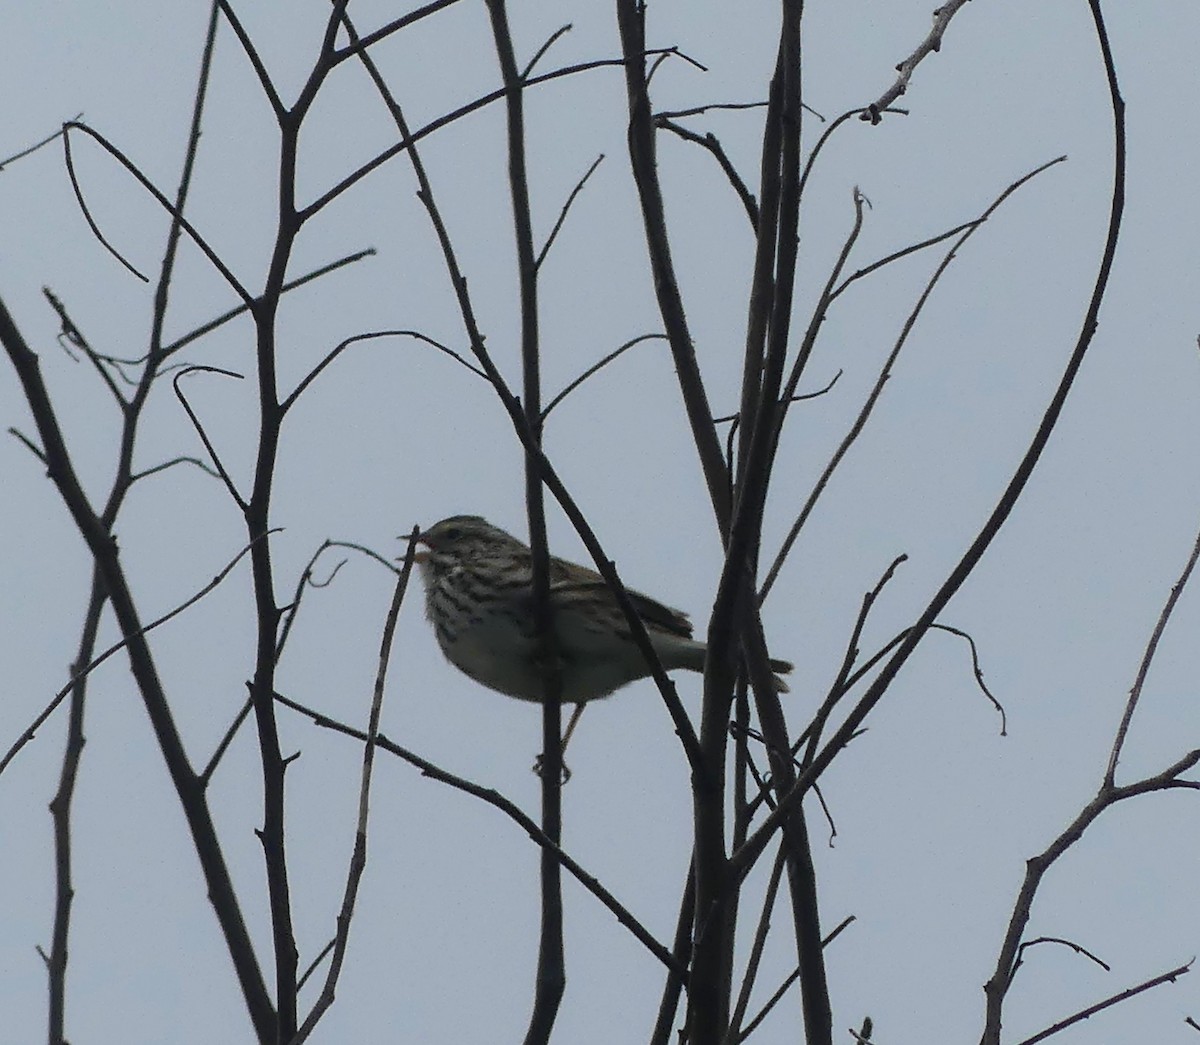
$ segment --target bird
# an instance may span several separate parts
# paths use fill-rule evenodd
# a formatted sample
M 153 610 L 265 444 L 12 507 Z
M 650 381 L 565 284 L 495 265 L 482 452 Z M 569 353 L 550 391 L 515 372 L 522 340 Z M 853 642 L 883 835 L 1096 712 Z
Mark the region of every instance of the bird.
M 441 649 L 452 665 L 485 687 L 524 701 L 542 701 L 549 672 L 538 656 L 539 644 L 534 614 L 531 549 L 519 539 L 477 515 L 453 515 L 419 532 L 413 539 L 419 547 L 414 556 L 424 582 L 427 614 Z M 549 561 L 549 605 L 564 703 L 583 704 L 607 696 L 631 682 L 652 675 L 651 666 L 633 640 L 628 621 L 606 581 L 592 569 L 552 556 Z M 703 672 L 707 645 L 693 638 L 688 615 L 637 591 L 626 591 L 664 668 Z M 788 691 L 781 676 L 793 670 L 790 661 L 772 659 L 778 692 Z

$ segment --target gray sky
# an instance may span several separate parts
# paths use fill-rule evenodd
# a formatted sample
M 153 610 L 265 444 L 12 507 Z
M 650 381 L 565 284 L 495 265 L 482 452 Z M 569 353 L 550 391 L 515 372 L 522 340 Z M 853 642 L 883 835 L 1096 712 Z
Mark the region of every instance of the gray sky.
M 1130 126 L 1127 218 L 1098 336 L 1056 434 L 1021 504 L 943 620 L 977 638 L 988 683 L 1008 710 L 1009 737 L 974 684 L 964 644 L 932 634 L 822 786 L 839 831 L 831 849 L 813 809 L 824 924 L 858 919 L 828 951 L 837 1033 L 871 1015 L 881 1043 L 976 1040 L 987 980 L 1024 866 L 1094 794 L 1139 656 L 1200 520 L 1200 484 L 1192 457 L 1200 383 L 1194 46 L 1200 13 L 1186 2 L 1107 5 Z M 1085 2 L 971 3 L 901 101 L 912 115 L 843 129 L 812 178 L 803 216 L 798 327 L 851 225 L 855 184 L 872 202 L 851 268 L 976 216 L 1009 182 L 1060 153 L 1071 157 L 1021 190 L 961 253 L 912 334 L 871 426 L 836 478 L 766 605 L 772 651 L 797 661 L 788 722 L 801 724 L 836 672 L 860 600 L 897 553 L 911 556 L 881 600 L 863 641 L 868 653 L 909 623 L 986 517 L 1041 415 L 1078 332 L 1103 244 L 1111 169 L 1110 114 Z M 339 997 L 315 1041 L 509 1042 L 524 1034 L 536 957 L 537 848 L 498 812 L 383 757 L 377 767 L 368 864 Z M 174 796 L 123 660 L 94 676 L 75 826 L 78 871 L 67 1030 L 73 1042 L 248 1041 L 251 1033 Z M 508 421 L 486 385 L 436 352 L 396 339 L 350 350 L 305 397 L 287 428 L 274 512 L 281 601 L 322 538 L 356 540 L 397 555 L 396 534 L 460 510 L 524 531 L 522 460 Z M 546 447 L 627 582 L 705 620 L 720 564 L 716 534 L 665 346 L 649 341 L 575 393 L 549 420 Z M 1005 1030 L 1014 1042 L 1081 1006 L 1184 962 L 1198 951 L 1196 796 L 1172 792 L 1112 810 L 1046 880 L 1028 934 L 1069 937 L 1110 963 L 1111 974 L 1059 947 L 1034 949 L 1011 992 Z M 14 153 L 80 111 L 170 193 L 180 165 L 207 4 L 18 5 L 6 14 L 1 54 L 0 156 Z M 542 281 L 544 382 L 549 395 L 623 340 L 660 330 L 627 167 L 622 77 L 606 69 L 539 87 L 528 99 L 538 242 L 587 165 L 607 154 L 554 248 Z M 145 351 L 151 298 L 90 236 L 53 147 L 0 175 L 0 293 L 36 349 L 91 492 L 107 488 L 117 417 L 90 368 L 61 354 L 40 287 L 50 285 L 97 348 L 126 357 Z M 691 840 L 687 766 L 654 686 L 642 682 L 590 710 L 572 747 L 563 844 L 662 939 L 669 940 Z M 344 336 L 407 327 L 462 348 L 461 327 L 407 161 L 399 157 L 349 193 L 301 236 L 294 273 L 370 245 L 378 255 L 288 298 L 281 320 L 281 380 L 293 384 Z M 1 448 L 2 743 L 7 746 L 64 682 L 86 591 L 88 558 L 41 466 L 13 439 Z M 383 725 L 388 735 L 453 771 L 500 790 L 537 815 L 538 710 L 481 689 L 442 661 L 414 591 L 401 619 Z M 785 436 L 764 532 L 773 551 L 859 406 L 939 254 L 927 251 L 847 293 L 828 317 L 806 381 L 812 388 L 845 371 L 831 395 L 796 408 Z M 34 1041 L 44 1034 L 45 973 L 34 948 L 49 943 L 53 878 L 49 815 L 66 717 L 56 717 L 0 779 L 0 1043 Z M 701 151 L 664 135 L 659 145 L 673 244 L 714 410 L 735 409 L 752 238 L 742 209 Z M 271 232 L 274 128 L 245 61 L 223 28 L 190 217 L 251 289 L 261 286 Z M 496 362 L 518 381 L 517 306 L 500 108 L 488 109 L 434 136 L 423 150 Z M 117 533 L 143 615 L 161 614 L 202 586 L 243 544 L 241 519 L 217 482 L 180 468 L 135 488 Z M 302 963 L 330 938 L 352 840 L 361 750 L 281 711 L 284 748 L 304 753 L 289 772 L 289 831 Z M 364 722 L 391 575 L 353 556 L 331 587 L 309 593 L 279 679 L 286 694 L 355 723 Z M 573 881 L 566 880 L 567 987 L 557 1040 L 582 1045 L 646 1039 L 662 985 L 657 962 Z M 244 566 L 220 590 L 152 638 L 189 751 L 203 760 L 239 707 L 252 666 L 251 596 Z M 763 98 L 774 49 L 774 5 L 726 5 L 716 14 L 664 0 L 651 4 L 651 45 L 677 45 L 710 69 L 669 62 L 654 79 L 656 109 Z M 929 26 L 930 2 L 857 0 L 807 11 L 806 102 L 829 117 L 875 98 Z M 466 3 L 379 49 L 377 57 L 415 124 L 495 87 L 498 77 L 483 5 Z M 1193 644 L 1200 602 L 1186 595 L 1163 645 L 1126 748 L 1123 779 L 1159 770 L 1197 744 Z M 347 65 L 332 81 L 303 141 L 299 194 L 308 201 L 393 140 L 389 121 L 358 70 Z M 215 781 L 213 803 L 255 938 L 268 955 L 255 740 L 244 730 Z M 97 221 L 134 265 L 155 271 L 167 222 L 113 162 L 80 139 L 76 162 Z M 1059 1041 L 1194 1041 L 1200 980 L 1191 975 L 1091 1021 Z M 545 68 L 618 52 L 611 5 L 578 0 L 513 10 L 520 56 L 571 21 Z M 272 3 L 239 10 L 286 98 L 294 94 L 315 49 L 324 6 Z M 198 374 L 185 385 L 237 480 L 249 481 L 255 420 L 252 384 Z M 183 254 L 167 336 L 181 334 L 235 302 L 197 253 Z M 140 467 L 202 448 L 164 382 L 137 453 Z M 690 121 L 717 134 L 753 185 L 759 117 L 719 113 Z M 236 323 L 193 347 L 187 360 L 251 373 L 250 324 Z M 792 967 L 785 900 L 760 982 L 763 999 Z M 2 424 L 33 430 L 11 370 L 0 388 Z M 754 1040 L 792 1042 L 797 1003 L 790 998 Z M 568 524 L 551 510 L 554 551 L 583 556 Z M 395 17 L 395 5 L 355 2 L 360 28 Z M 698 678 L 678 677 L 683 703 L 698 712 Z

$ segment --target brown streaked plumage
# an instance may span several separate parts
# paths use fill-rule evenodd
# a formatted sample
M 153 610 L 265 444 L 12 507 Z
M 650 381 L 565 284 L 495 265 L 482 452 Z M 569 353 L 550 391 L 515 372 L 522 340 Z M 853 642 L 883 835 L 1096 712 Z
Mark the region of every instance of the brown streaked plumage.
M 442 651 L 455 666 L 484 686 L 522 700 L 541 701 L 545 673 L 537 663 L 532 604 L 532 558 L 529 546 L 478 516 L 460 515 L 441 520 L 415 538 L 422 548 L 416 557 L 426 586 L 426 611 Z M 608 695 L 621 687 L 650 674 L 650 666 L 632 640 L 624 614 L 601 576 L 588 568 L 554 557 L 550 561 L 550 604 L 554 622 L 555 642 L 562 666 L 563 702 L 579 704 Z M 686 615 L 632 589 L 629 596 L 665 669 L 703 670 L 706 645 L 692 638 L 692 627 Z M 787 661 L 773 660 L 772 669 L 783 674 L 793 669 Z M 777 678 L 781 692 L 788 687 Z

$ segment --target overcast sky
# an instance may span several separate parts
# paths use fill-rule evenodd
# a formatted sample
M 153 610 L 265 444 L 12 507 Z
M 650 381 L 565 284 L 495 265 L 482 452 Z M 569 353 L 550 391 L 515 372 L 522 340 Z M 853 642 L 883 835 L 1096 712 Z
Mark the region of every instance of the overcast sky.
M 976 687 L 962 641 L 932 633 L 822 786 L 838 828 L 832 847 L 813 807 L 823 924 L 857 919 L 827 952 L 838 1036 L 870 1014 L 880 1043 L 977 1041 L 987 980 L 1024 867 L 1093 796 L 1144 644 L 1200 524 L 1197 436 L 1200 239 L 1195 58 L 1200 9 L 1181 0 L 1107 4 L 1129 123 L 1128 213 L 1095 345 L 1027 495 L 943 619 L 976 637 L 988 683 L 1008 711 L 1009 737 Z M 909 554 L 863 636 L 869 653 L 911 622 L 987 516 L 1040 418 L 1078 334 L 1103 245 L 1111 179 L 1111 118 L 1087 4 L 1079 0 L 968 4 L 901 101 L 911 115 L 846 127 L 824 153 L 804 201 L 797 329 L 852 223 L 855 185 L 871 200 L 851 269 L 976 216 L 1013 180 L 1061 153 L 1070 157 L 1020 190 L 962 252 L 923 313 L 874 418 L 804 533 L 765 608 L 772 653 L 797 661 L 788 722 L 802 722 L 835 675 L 861 598 L 897 554 Z M 524 1035 L 537 953 L 537 848 L 498 812 L 383 757 L 377 766 L 367 870 L 338 999 L 314 1041 L 511 1042 Z M 95 674 L 75 822 L 77 872 L 67 1019 L 72 1043 L 250 1041 L 251 1031 L 167 774 L 123 659 Z M 400 532 L 464 511 L 524 534 L 522 458 L 508 421 L 485 382 L 412 340 L 357 346 L 324 375 L 288 421 L 274 510 L 280 601 L 323 538 L 354 540 L 394 556 Z M 707 621 L 720 549 L 666 347 L 650 340 L 584 386 L 550 417 L 546 448 L 627 582 Z M 1008 1001 L 1006 1032 L 1015 1042 L 1080 1007 L 1184 962 L 1199 951 L 1197 796 L 1178 791 L 1111 810 L 1046 880 L 1028 934 L 1071 938 L 1112 965 L 1109 974 L 1062 947 L 1031 951 Z M 170 193 L 178 175 L 208 5 L 11 5 L 0 40 L 0 157 L 13 154 L 80 112 Z M 547 261 L 541 286 L 544 381 L 548 396 L 624 340 L 661 330 L 625 157 L 624 85 L 618 70 L 602 70 L 540 86 L 527 99 L 538 242 L 583 171 L 606 154 Z M 118 417 L 92 370 L 61 352 L 41 287 L 50 286 L 97 349 L 130 358 L 146 351 L 152 296 L 88 233 L 55 146 L 0 171 L 0 294 L 37 352 L 90 493 L 108 489 Z M 670 940 L 691 838 L 687 765 L 654 686 L 640 682 L 590 710 L 571 748 L 563 844 L 659 937 Z M 294 275 L 366 246 L 379 253 L 288 298 L 281 316 L 281 381 L 294 385 L 339 339 L 365 331 L 404 327 L 464 348 L 462 329 L 410 169 L 402 156 L 365 179 L 302 234 Z M 89 559 L 41 465 L 13 438 L 0 447 L 0 661 L 5 671 L 0 743 L 5 749 L 67 678 L 87 588 Z M 400 619 L 383 726 L 391 738 L 537 812 L 538 709 L 481 689 L 441 659 L 414 589 Z M 862 283 L 831 310 L 805 381 L 814 389 L 843 371 L 832 393 L 792 411 L 764 528 L 772 553 L 853 417 L 939 255 L 935 249 Z M 41 1039 L 53 892 L 50 815 L 66 723 L 60 714 L 0 778 L 0 1044 Z M 753 239 L 742 209 L 705 153 L 666 135 L 659 149 L 677 265 L 714 410 L 735 410 Z M 223 26 L 190 216 L 248 287 L 262 286 L 270 241 L 276 133 L 252 72 Z M 518 316 L 501 108 L 492 107 L 434 135 L 423 150 L 497 365 L 518 381 Z M 361 749 L 280 710 L 284 750 L 303 752 L 287 776 L 294 905 L 302 965 L 331 937 L 352 841 Z M 117 531 L 142 615 L 153 618 L 197 591 L 244 543 L 244 526 L 220 483 L 178 468 L 135 488 Z M 285 694 L 357 724 L 365 721 L 392 574 L 353 555 L 332 586 L 310 592 L 278 680 Z M 152 639 L 188 749 L 202 762 L 241 705 L 254 659 L 249 573 L 247 568 Z M 582 1045 L 646 1040 L 662 985 L 657 962 L 572 880 L 565 881 L 568 984 L 556 1040 Z M 669 61 L 654 79 L 655 109 L 763 99 L 774 55 L 775 4 L 698 5 L 658 0 L 650 8 L 650 45 L 677 45 L 709 70 Z M 806 102 L 828 118 L 876 98 L 929 27 L 931 0 L 853 1 L 806 10 Z M 415 125 L 496 87 L 499 79 L 483 4 L 463 3 L 380 47 L 376 56 Z M 1184 597 L 1134 721 L 1119 780 L 1158 771 L 1198 744 L 1195 655 L 1200 592 Z M 299 198 L 309 201 L 394 140 L 394 129 L 360 71 L 349 62 L 331 80 L 302 141 Z M 253 932 L 269 962 L 256 740 L 240 733 L 214 783 L 213 804 Z M 134 265 L 153 273 L 163 251 L 165 217 L 103 153 L 79 140 L 76 160 L 96 221 Z M 1064 1033 L 1065 1042 L 1196 1041 L 1200 973 Z M 544 68 L 618 53 L 609 3 L 512 4 L 520 61 L 568 21 Z M 292 2 L 237 5 L 285 98 L 293 98 L 316 48 L 326 6 Z M 196 374 L 186 388 L 239 483 L 253 467 L 254 383 Z M 197 252 L 183 253 L 166 334 L 176 337 L 237 302 Z M 152 401 L 137 466 L 203 450 L 165 381 Z M 753 185 L 761 118 L 753 111 L 700 116 Z M 194 345 L 187 360 L 252 374 L 251 326 L 242 321 Z M 764 1000 L 795 960 L 781 905 L 757 997 Z M 33 432 L 12 371 L 0 384 L 0 422 Z M 790 997 L 754 1039 L 794 1042 L 798 1002 Z M 569 524 L 550 510 L 553 550 L 582 558 Z M 397 5 L 355 1 L 360 29 L 394 18 Z M 699 679 L 679 676 L 683 702 L 698 713 Z

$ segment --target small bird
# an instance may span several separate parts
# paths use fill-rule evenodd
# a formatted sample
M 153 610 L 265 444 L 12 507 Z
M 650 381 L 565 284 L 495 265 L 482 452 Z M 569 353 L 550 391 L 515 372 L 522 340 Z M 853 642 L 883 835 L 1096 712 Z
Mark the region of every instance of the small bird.
M 484 686 L 522 700 L 541 701 L 547 672 L 538 661 L 532 587 L 532 553 L 526 544 L 478 516 L 457 515 L 439 521 L 414 538 L 421 548 L 416 555 L 426 589 L 426 611 L 441 649 L 452 664 Z M 651 674 L 650 666 L 632 639 L 625 615 L 602 577 L 591 569 L 554 557 L 550 559 L 549 598 L 556 650 L 561 663 L 562 702 L 582 705 Z M 664 667 L 703 672 L 706 646 L 692 637 L 692 625 L 685 614 L 630 589 L 628 594 Z M 784 660 L 771 660 L 772 671 L 789 673 L 794 665 Z M 779 692 L 787 692 L 787 685 L 776 675 Z

